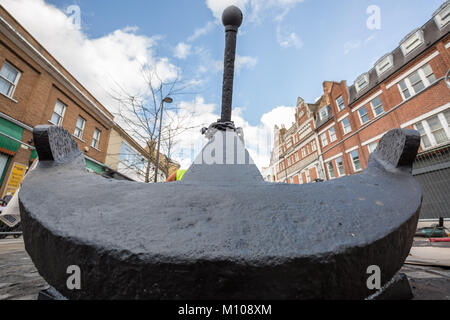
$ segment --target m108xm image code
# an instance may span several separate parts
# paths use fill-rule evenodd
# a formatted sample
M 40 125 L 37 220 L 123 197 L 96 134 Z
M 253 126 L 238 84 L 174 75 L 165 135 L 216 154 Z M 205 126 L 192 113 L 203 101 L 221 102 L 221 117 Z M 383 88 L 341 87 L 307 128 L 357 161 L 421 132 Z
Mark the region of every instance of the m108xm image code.
M 241 304 L 243 305 L 234 304 L 236 305 L 223 305 L 222 308 L 222 315 L 271 315 L 272 313 L 272 306 L 270 305 L 247 305 Z

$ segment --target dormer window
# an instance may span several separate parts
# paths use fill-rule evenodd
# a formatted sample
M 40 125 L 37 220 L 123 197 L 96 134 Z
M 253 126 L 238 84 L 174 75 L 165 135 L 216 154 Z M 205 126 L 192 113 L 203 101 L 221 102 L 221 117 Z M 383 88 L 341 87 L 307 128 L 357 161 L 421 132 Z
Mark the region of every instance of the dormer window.
M 424 43 L 424 40 L 423 31 L 420 29 L 414 31 L 407 36 L 405 38 L 401 43 L 401 49 L 404 55 L 405 56 L 412 52 L 422 44 Z
M 326 106 L 322 107 L 319 111 L 319 116 L 320 120 L 323 120 L 328 117 L 329 113 L 328 111 L 329 107 L 330 106 Z
M 382 75 L 385 72 L 393 67 L 393 56 L 392 54 L 388 54 L 383 57 L 376 63 L 375 68 L 378 76 Z
M 441 29 L 443 28 L 449 23 L 450 19 L 450 2 L 448 1 L 445 3 L 435 12 L 434 17 L 435 22 L 437 26 Z
M 357 91 L 359 91 L 368 86 L 369 82 L 369 77 L 368 73 L 365 73 L 357 78 L 355 82 L 355 87 Z

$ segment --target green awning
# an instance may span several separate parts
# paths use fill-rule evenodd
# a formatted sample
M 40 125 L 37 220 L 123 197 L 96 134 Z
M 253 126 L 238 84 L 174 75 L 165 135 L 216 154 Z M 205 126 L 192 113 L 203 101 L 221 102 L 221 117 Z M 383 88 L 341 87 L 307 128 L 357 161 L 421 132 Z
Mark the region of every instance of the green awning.
M 37 158 L 38 156 L 36 149 L 34 149 L 31 154 L 30 158 L 30 162 L 31 161 Z
M 88 159 L 84 159 L 86 160 L 86 168 L 98 173 L 101 174 L 103 173 L 103 167 L 100 165 Z
M 23 128 L 5 119 L 1 118 L 0 119 L 0 132 L 4 133 L 16 139 L 21 140 L 22 138 L 23 132 Z M 20 146 L 20 143 L 10 139 L 9 138 L 2 135 L 0 135 L 0 148 L 6 149 L 13 152 L 17 152 Z

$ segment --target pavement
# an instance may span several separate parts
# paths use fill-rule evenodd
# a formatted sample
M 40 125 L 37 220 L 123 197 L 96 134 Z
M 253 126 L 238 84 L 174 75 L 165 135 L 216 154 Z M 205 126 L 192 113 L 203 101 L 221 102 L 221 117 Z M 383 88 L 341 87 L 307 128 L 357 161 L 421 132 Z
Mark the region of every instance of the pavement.
M 437 265 L 441 263 L 444 264 L 450 260 L 450 243 L 431 244 L 428 240 L 424 239 L 416 238 L 410 255 L 400 272 L 407 274 L 414 296 L 414 300 L 450 300 L 450 267 L 442 267 Z M 7 238 L 0 241 L 0 300 L 35 300 L 40 290 L 48 288 L 48 284 L 45 281 L 38 273 L 31 260 L 25 250 L 22 238 L 17 239 Z

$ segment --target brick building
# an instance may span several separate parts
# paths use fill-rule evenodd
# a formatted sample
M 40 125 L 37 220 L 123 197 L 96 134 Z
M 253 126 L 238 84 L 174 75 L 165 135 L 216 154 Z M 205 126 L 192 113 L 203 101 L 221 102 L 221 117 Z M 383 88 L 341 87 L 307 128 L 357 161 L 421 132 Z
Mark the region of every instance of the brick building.
M 324 167 L 324 178 L 328 180 L 338 178 L 346 175 L 360 173 L 367 165 L 370 153 L 376 148 L 378 142 L 385 133 L 393 128 L 408 128 L 418 130 L 422 137 L 419 160 L 422 154 L 447 155 L 450 141 L 450 91 L 446 83 L 446 75 L 450 68 L 450 1 L 446 1 L 423 26 L 414 30 L 400 41 L 399 46 L 379 59 L 372 68 L 358 77 L 352 85 L 348 86 L 346 81 L 337 82 L 325 81 L 323 85 L 324 94 L 319 101 L 316 109 L 311 108 L 315 120 L 314 129 L 318 139 L 317 162 Z M 276 166 L 275 181 L 283 182 L 287 174 L 289 183 L 301 183 L 305 180 L 289 179 L 290 173 L 289 168 L 293 167 L 291 154 L 299 153 L 297 147 L 289 153 L 292 128 L 302 124 L 297 120 L 290 130 L 275 130 L 274 152 L 280 150 L 280 163 Z M 444 163 L 450 163 L 447 158 L 438 162 L 442 185 L 434 189 L 449 190 L 450 180 L 446 180 L 441 176 L 450 174 L 443 169 L 450 170 Z M 307 140 L 309 136 L 296 143 L 300 145 Z M 283 159 L 283 151 L 287 151 L 288 159 Z M 417 176 L 419 182 L 424 177 Z M 296 175 L 300 174 L 296 168 Z M 426 200 L 423 207 L 427 206 Z M 450 204 L 444 204 L 448 208 Z
M 7 191 L 14 192 L 22 175 L 31 162 L 37 155 L 33 147 L 32 134 L 32 127 L 41 124 L 61 125 L 72 133 L 80 148 L 85 154 L 88 169 L 102 174 L 106 156 L 111 127 L 113 126 L 113 115 L 103 106 L 16 21 L 4 8 L 0 6 L 0 176 L 0 196 L 4 196 Z
M 288 130 L 283 124 L 280 130 L 279 126 L 275 126 L 274 133 L 274 148 L 272 152 L 271 166 L 274 182 L 283 182 L 299 184 L 312 182 L 324 178 L 323 170 L 319 160 L 320 151 L 318 148 L 318 137 L 316 131 L 316 122 L 314 116 L 318 108 L 325 103 L 325 99 L 320 99 L 313 104 L 307 103 L 300 97 L 298 97 L 295 115 L 295 121 Z

